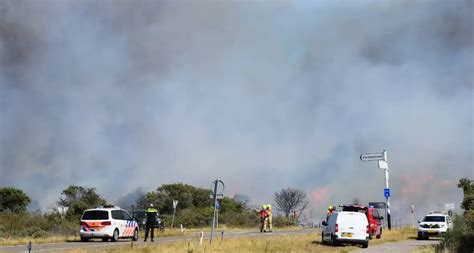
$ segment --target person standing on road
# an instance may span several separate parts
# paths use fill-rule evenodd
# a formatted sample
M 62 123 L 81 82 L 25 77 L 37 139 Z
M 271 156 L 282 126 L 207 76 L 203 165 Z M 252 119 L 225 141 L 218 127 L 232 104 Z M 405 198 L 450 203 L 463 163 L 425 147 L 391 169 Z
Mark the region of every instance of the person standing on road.
M 266 205 L 262 205 L 262 209 L 260 211 L 260 221 L 261 223 L 260 232 L 266 232 L 267 226 L 267 221 L 268 215 L 266 207 Z
M 153 204 L 150 204 L 150 207 L 146 210 L 145 211 L 146 215 L 146 219 L 145 236 L 144 242 L 146 242 L 148 237 L 149 230 L 151 229 L 151 242 L 154 242 L 154 230 L 156 222 L 156 218 L 158 211 L 153 206 Z
M 272 209 L 270 204 L 268 204 L 267 206 L 266 204 L 267 216 L 267 226 L 269 230 L 268 231 L 268 232 L 272 232 Z

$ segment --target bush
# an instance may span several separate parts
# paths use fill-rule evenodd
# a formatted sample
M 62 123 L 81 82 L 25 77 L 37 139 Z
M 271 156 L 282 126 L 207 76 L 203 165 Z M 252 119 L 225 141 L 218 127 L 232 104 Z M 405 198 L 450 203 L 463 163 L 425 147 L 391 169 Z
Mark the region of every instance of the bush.
M 474 216 L 470 215 L 456 215 L 454 218 L 454 224 L 453 229 L 447 232 L 441 245 L 437 248 L 437 252 L 443 252 L 445 248 L 452 252 L 457 252 L 462 253 L 466 252 L 470 253 L 474 252 L 474 231 L 469 228 L 468 224 L 474 222 Z M 472 214 L 474 212 L 468 212 Z
M 467 252 L 471 253 L 474 252 L 474 182 L 466 178 L 464 178 L 459 181 L 458 187 L 463 189 L 464 196 L 463 201 L 460 206 L 465 210 L 463 215 L 456 215 L 454 218 L 454 222 L 453 229 L 447 232 L 443 241 L 441 245 L 437 249 L 438 252 L 443 252 L 445 248 L 452 252 L 461 252 L 459 253 Z
M 226 226 L 235 227 L 252 227 L 256 225 L 255 221 L 257 218 L 254 212 L 252 211 L 241 212 L 231 211 L 230 211 L 220 214 L 219 215 L 219 223 L 221 224 L 225 224 Z
M 0 237 L 31 237 L 36 238 L 52 236 L 64 236 L 75 235 L 79 232 L 79 227 L 78 223 L 71 222 L 62 218 L 57 214 L 22 213 L 2 212 L 0 214 Z
M 297 225 L 297 221 L 294 218 L 282 216 L 276 216 L 278 217 L 273 217 L 273 222 L 272 222 L 274 227 L 288 227 L 295 226 Z

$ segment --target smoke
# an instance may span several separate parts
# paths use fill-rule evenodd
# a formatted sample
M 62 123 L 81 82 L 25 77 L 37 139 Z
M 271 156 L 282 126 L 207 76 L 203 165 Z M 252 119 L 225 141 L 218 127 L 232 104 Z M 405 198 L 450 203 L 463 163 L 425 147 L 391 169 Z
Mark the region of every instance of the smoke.
M 361 153 L 388 150 L 394 215 L 402 218 L 413 202 L 421 214 L 439 203 L 460 203 L 463 194 L 455 186 L 461 177 L 473 177 L 473 32 L 472 1 L 377 1 L 366 3 L 338 1 L 305 2 L 141 1 L 1 1 L 0 6 L 0 185 L 10 185 L 22 188 L 44 208 L 57 200 L 61 191 L 71 184 L 95 187 L 107 199 L 116 200 L 137 188 L 151 190 L 164 183 L 183 182 L 207 188 L 216 177 L 225 181 L 227 195 L 238 193 L 249 195 L 255 201 L 270 202 L 274 192 L 287 187 L 299 188 L 310 193 L 316 211 L 330 204 L 350 203 L 356 196 L 361 202 L 383 200 L 383 172 L 373 163 L 363 163 L 358 158 Z

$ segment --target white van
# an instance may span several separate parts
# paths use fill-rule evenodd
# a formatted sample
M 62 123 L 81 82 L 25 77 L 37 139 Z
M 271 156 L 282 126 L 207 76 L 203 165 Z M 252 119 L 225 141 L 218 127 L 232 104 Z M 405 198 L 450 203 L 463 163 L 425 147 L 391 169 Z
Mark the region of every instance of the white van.
M 81 241 L 87 241 L 92 238 L 102 238 L 103 241 L 116 241 L 120 238 L 132 238 L 132 240 L 137 241 L 138 240 L 139 228 L 138 223 L 124 210 L 118 207 L 112 206 L 106 206 L 85 210 L 81 218 L 80 227 L 81 225 L 80 234 Z
M 322 232 L 322 244 L 328 243 L 332 245 L 336 245 L 340 243 L 359 244 L 364 248 L 368 247 L 369 234 L 368 231 L 368 221 L 366 216 L 364 213 L 354 212 L 349 212 L 346 211 L 342 212 L 336 212 L 329 216 L 328 221 L 323 221 L 322 223 L 323 227 Z

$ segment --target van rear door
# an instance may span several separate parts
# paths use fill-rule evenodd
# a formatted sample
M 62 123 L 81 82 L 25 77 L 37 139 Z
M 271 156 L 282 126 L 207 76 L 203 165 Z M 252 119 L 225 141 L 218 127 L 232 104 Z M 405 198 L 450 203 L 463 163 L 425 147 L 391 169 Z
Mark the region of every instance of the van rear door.
M 366 238 L 366 233 L 368 222 L 366 217 L 364 213 L 350 212 L 341 212 L 338 217 L 337 221 L 340 235 L 340 238 L 354 239 L 365 240 Z

